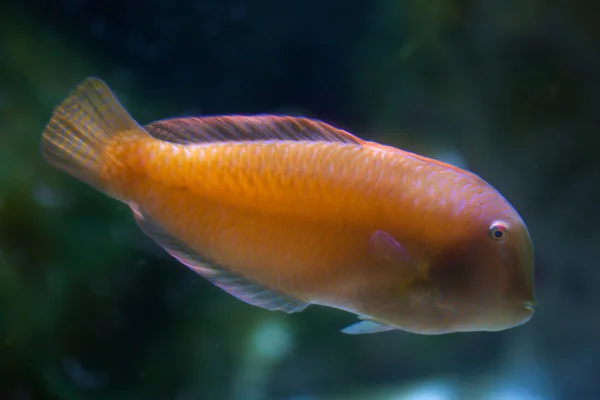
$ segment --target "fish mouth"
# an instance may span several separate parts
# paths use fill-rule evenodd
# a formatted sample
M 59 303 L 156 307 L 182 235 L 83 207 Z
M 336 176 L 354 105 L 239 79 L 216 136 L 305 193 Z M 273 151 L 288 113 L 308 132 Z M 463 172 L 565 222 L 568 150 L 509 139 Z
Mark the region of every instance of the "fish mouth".
M 523 319 L 518 325 L 524 324 L 526 322 L 530 320 L 535 312 L 535 307 L 536 303 L 531 301 L 530 301 L 523 303 L 523 311 L 521 312 L 525 315 L 523 315 Z
M 538 304 L 534 301 L 527 301 L 523 303 L 523 305 L 525 309 L 530 311 L 534 311 L 535 307 Z
M 529 305 L 525 305 L 524 307 L 525 309 L 530 311 L 534 311 L 534 307 Z

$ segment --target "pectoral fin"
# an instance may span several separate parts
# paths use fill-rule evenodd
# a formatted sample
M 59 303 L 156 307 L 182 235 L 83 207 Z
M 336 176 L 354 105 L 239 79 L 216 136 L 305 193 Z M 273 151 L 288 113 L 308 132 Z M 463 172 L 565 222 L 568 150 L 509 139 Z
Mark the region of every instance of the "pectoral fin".
M 341 332 L 348 334 L 354 335 L 361 334 L 367 334 L 383 332 L 393 330 L 397 328 L 395 328 L 363 317 L 359 317 L 362 321 L 351 325 L 341 330 Z
M 407 271 L 416 272 L 416 266 L 412 259 L 400 243 L 387 232 L 381 230 L 377 230 L 370 235 L 369 249 L 372 254 L 381 261 L 389 265 L 400 266 L 407 269 Z

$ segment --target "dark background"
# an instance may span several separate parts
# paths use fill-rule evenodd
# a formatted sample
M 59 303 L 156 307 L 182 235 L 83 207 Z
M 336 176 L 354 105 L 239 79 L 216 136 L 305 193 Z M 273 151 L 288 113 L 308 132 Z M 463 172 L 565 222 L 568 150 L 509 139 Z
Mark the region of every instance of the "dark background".
M 600 2 L 592 1 L 311 0 L 85 1 L 4 1 L 0 5 L 0 399 L 232 399 L 236 400 L 433 399 L 600 399 L 600 210 L 600 160 L 598 154 L 600 115 Z M 338 331 L 355 320 L 352 315 L 318 306 L 292 317 L 251 307 L 220 291 L 166 255 L 137 229 L 127 208 L 44 164 L 39 153 L 40 134 L 53 109 L 75 84 L 91 74 L 105 79 L 139 123 L 180 115 L 255 113 L 300 114 L 322 119 L 366 138 L 458 163 L 481 175 L 509 199 L 527 222 L 536 248 L 538 311 L 527 325 L 503 332 L 424 336 L 395 332 L 361 336 L 345 336 Z

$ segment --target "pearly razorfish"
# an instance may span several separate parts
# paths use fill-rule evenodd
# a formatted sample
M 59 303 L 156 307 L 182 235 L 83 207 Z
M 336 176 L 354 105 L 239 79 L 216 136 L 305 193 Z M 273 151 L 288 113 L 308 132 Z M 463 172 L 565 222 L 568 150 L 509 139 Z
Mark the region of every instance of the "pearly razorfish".
M 41 150 L 46 162 L 130 207 L 141 230 L 190 269 L 242 301 L 265 309 L 298 312 L 313 304 L 332 307 L 356 314 L 360 321 L 342 330 L 348 334 L 370 333 L 396 329 L 423 334 L 439 334 L 463 331 L 498 331 L 526 323 L 533 314 L 534 299 L 532 242 L 522 218 L 500 193 L 475 174 L 424 156 L 364 140 L 320 121 L 297 117 L 265 115 L 165 119 L 141 127 L 126 111 L 105 83 L 97 78 L 87 78 L 54 111 L 42 135 Z

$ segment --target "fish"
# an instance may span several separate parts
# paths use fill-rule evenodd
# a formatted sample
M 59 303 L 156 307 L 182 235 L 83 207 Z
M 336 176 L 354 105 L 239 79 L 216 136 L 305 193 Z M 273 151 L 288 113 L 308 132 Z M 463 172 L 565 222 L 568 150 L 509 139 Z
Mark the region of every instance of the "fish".
M 358 320 L 340 331 L 349 335 L 394 331 L 431 335 L 479 331 L 503 331 L 529 322 L 535 309 L 533 244 L 528 229 L 518 212 L 497 190 L 473 172 L 399 148 L 362 139 L 318 119 L 281 115 L 232 115 L 168 118 L 141 125 L 131 116 L 105 82 L 94 76 L 81 81 L 54 110 L 41 135 L 41 156 L 50 165 L 129 207 L 140 230 L 178 261 L 219 288 L 249 305 L 289 314 L 301 312 L 311 305 L 330 307 L 355 315 Z

